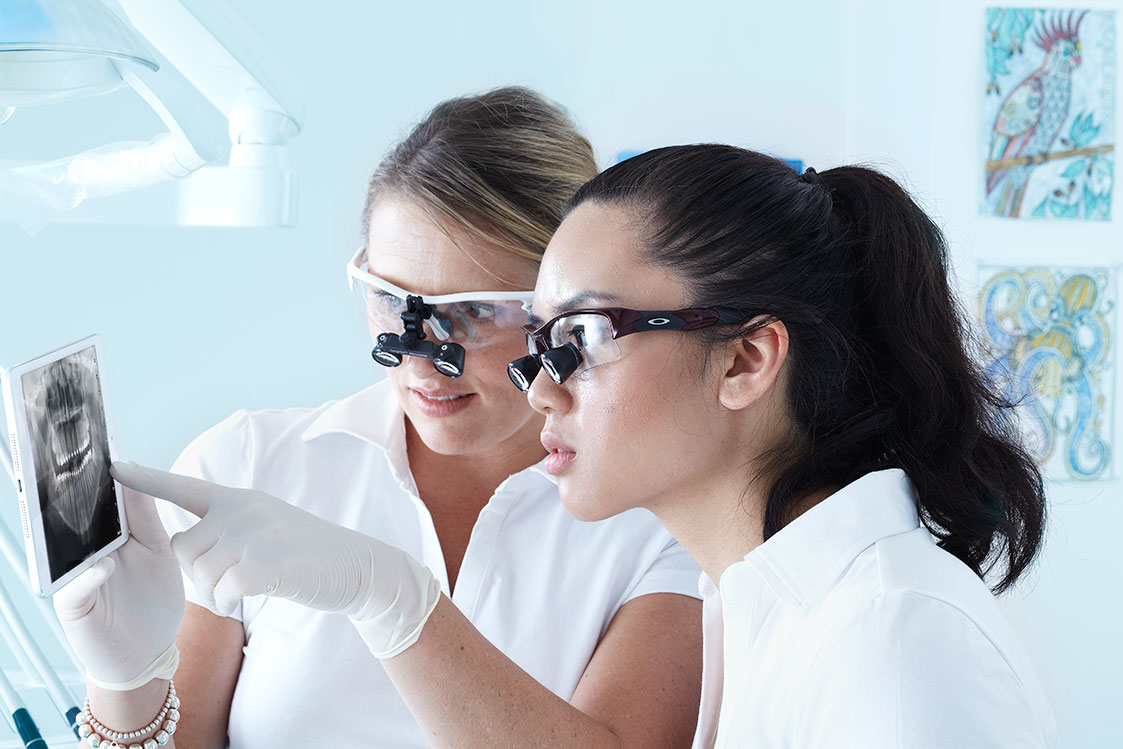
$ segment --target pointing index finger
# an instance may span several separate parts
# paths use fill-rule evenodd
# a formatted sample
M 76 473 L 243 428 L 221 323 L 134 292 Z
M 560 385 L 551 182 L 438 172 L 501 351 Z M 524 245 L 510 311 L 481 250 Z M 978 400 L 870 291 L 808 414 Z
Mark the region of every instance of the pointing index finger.
M 168 501 L 201 518 L 207 514 L 214 500 L 219 494 L 220 486 L 204 480 L 157 470 L 131 463 L 114 462 L 111 467 L 111 476 L 122 484 L 147 495 Z

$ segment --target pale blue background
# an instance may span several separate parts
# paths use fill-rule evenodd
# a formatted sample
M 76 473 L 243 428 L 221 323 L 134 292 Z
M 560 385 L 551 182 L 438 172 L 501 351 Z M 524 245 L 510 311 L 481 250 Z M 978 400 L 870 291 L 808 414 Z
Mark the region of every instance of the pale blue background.
M 485 4 L 348 2 L 305 4 L 231 0 L 267 44 L 302 78 L 308 92 L 305 130 L 291 145 L 293 166 L 301 178 L 300 221 L 292 230 L 237 230 L 54 225 L 32 240 L 14 225 L 0 225 L 0 308 L 8 322 L 0 336 L 0 362 L 12 364 L 94 331 L 103 335 L 122 456 L 167 467 L 190 438 L 236 409 L 311 405 L 352 392 L 378 376 L 354 299 L 349 298 L 342 266 L 357 244 L 366 177 L 386 148 L 442 98 L 508 83 L 530 84 L 569 107 L 607 166 L 617 154 L 675 142 L 728 141 L 766 150 L 821 169 L 849 161 L 872 162 L 903 178 L 948 230 L 966 299 L 973 299 L 976 264 L 1118 265 L 1123 242 L 1119 223 L 1016 223 L 979 217 L 980 135 L 983 3 L 966 0 L 936 4 L 820 0 L 800 3 L 698 2 L 494 2 Z M 1123 504 L 1118 481 L 1084 487 L 1054 486 L 1050 543 L 1038 571 L 1006 601 L 1055 703 L 1064 747 L 1123 746 L 1123 648 L 1120 644 Z M 20 111 L 0 129 L 0 160 L 52 159 L 109 141 L 152 137 L 160 127 L 157 119 L 131 91 L 50 109 Z M 0 517 L 18 531 L 15 496 L 0 488 Z M 1096 7 L 1123 9 L 1117 0 Z

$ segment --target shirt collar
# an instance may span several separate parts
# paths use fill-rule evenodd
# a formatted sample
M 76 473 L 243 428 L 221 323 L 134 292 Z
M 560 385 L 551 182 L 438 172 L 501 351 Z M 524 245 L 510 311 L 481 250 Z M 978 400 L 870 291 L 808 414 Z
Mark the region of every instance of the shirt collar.
M 301 434 L 301 440 L 310 441 L 327 434 L 340 433 L 349 435 L 387 450 L 404 445 L 404 413 L 388 379 L 378 382 L 352 395 L 334 402 L 326 407 Z
M 334 402 L 326 407 L 301 434 L 302 441 L 310 441 L 328 434 L 346 434 L 378 447 L 384 451 L 395 475 L 403 486 L 411 485 L 413 479 L 406 480 L 409 473 L 405 434 L 405 414 L 389 380 L 382 380 L 353 395 Z M 532 473 L 556 486 L 558 480 L 544 469 L 544 460 L 517 474 Z
M 744 562 L 733 565 L 722 574 L 719 586 L 724 599 L 727 593 L 758 593 L 767 588 L 783 601 L 806 611 L 815 607 L 860 553 L 882 539 L 914 530 L 920 526 L 914 491 L 904 471 L 900 469 L 888 469 L 867 474 L 827 498 L 804 513 L 746 556 Z
M 527 470 L 536 474 L 543 478 L 544 478 L 555 486 L 558 486 L 558 479 L 549 473 L 545 468 L 545 457 L 540 462 L 529 467 Z

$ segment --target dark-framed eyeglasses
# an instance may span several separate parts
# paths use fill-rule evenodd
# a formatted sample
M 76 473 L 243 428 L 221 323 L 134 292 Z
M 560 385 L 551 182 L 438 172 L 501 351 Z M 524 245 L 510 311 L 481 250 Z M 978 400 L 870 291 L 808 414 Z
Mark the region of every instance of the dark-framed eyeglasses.
M 735 322 L 741 318 L 734 313 L 710 308 L 691 308 L 672 311 L 658 310 L 635 310 L 623 308 L 587 308 L 565 312 L 537 327 L 525 326 L 529 354 L 508 364 L 508 374 L 515 386 L 526 393 L 540 370 L 545 370 L 555 383 L 561 384 L 575 374 L 617 360 L 622 356 L 617 339 L 636 333 L 666 330 L 689 331 Z

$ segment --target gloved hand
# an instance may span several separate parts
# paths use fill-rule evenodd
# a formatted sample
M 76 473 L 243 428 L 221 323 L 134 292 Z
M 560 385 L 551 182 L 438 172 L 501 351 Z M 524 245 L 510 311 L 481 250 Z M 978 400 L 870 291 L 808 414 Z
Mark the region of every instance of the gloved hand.
M 202 518 L 195 526 L 171 538 L 171 549 L 194 583 L 202 600 L 221 614 L 231 614 L 241 597 L 264 594 L 288 599 L 315 609 L 348 615 L 376 658 L 392 657 L 414 643 L 440 598 L 440 587 L 433 575 L 405 552 L 370 537 L 329 522 L 267 494 L 253 490 L 228 488 L 197 479 L 118 462 L 111 467 L 114 477 L 124 485 L 171 502 Z
M 174 668 L 172 648 L 185 611 L 183 581 L 166 532 L 159 518 L 152 498 L 126 488 L 123 494 L 129 537 L 123 546 L 100 560 L 53 596 L 54 607 L 69 642 L 95 681 L 109 688 L 123 688 L 161 662 Z

